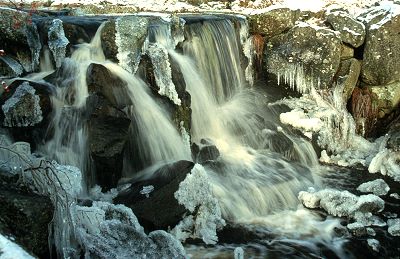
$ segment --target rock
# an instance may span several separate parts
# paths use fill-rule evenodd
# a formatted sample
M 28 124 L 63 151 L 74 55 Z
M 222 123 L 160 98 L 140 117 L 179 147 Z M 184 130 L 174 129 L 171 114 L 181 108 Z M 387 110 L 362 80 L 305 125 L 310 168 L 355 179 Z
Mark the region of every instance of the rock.
M 106 190 L 116 186 L 119 179 L 121 178 L 123 165 L 123 151 L 128 139 L 131 121 L 126 114 L 112 106 L 110 104 L 105 98 L 97 95 L 90 96 L 89 102 L 95 107 L 95 111 L 91 115 L 88 122 L 88 142 L 91 156 L 94 162 L 96 173 L 96 183 L 105 188 Z
M 279 78 L 281 77 L 293 88 L 297 87 L 297 91 L 301 93 L 308 92 L 312 86 L 318 89 L 331 87 L 336 73 L 340 64 L 341 40 L 335 31 L 329 29 L 306 23 L 300 22 L 292 28 L 286 33 L 272 38 L 266 45 L 267 46 L 265 51 L 267 71 L 275 75 Z
M 215 145 L 212 140 L 208 139 L 201 139 L 199 144 L 194 143 L 191 145 L 191 149 L 194 161 L 201 164 L 218 159 L 220 155 L 220 153 L 218 149 Z
M 276 36 L 293 27 L 300 16 L 299 10 L 293 10 L 289 8 L 274 8 L 260 14 L 250 15 L 249 20 L 250 33 L 254 33 L 261 34 L 266 37 L 269 38 Z
M 178 189 L 181 182 L 185 179 L 187 174 L 191 171 L 194 165 L 193 162 L 187 161 L 179 161 L 161 167 L 152 174 L 150 178 L 140 178 L 131 184 L 133 185 L 122 192 L 114 199 L 114 203 L 120 203 L 130 207 L 138 218 L 141 224 L 147 229 L 166 229 L 170 226 L 173 227 L 181 220 L 183 215 L 187 211 L 184 206 L 180 205 L 173 195 Z M 140 194 L 144 187 L 148 186 L 153 186 L 154 190 L 148 194 L 148 198 L 146 194 Z
M 370 85 L 382 85 L 389 84 L 400 79 L 400 64 L 398 61 L 400 57 L 400 5 L 390 4 L 392 5 L 383 5 L 371 8 L 365 13 L 358 17 L 358 20 L 362 21 L 366 27 L 366 35 L 364 53 L 361 75 L 363 82 Z
M 23 127 L 34 126 L 42 121 L 42 111 L 40 105 L 40 97 L 36 95 L 36 91 L 27 81 L 18 86 L 14 93 L 10 98 L 6 100 L 2 106 L 2 110 L 4 114 L 4 118 L 3 125 L 7 127 Z
M 367 235 L 367 231 L 364 225 L 358 222 L 355 222 L 347 225 L 348 230 L 352 233 L 352 235 L 359 237 L 365 236 Z
M 379 252 L 380 244 L 380 242 L 378 240 L 374 239 L 367 239 L 368 246 L 369 245 L 372 249 L 373 251 L 378 252 Z
M 301 191 L 298 196 L 299 200 L 303 203 L 303 205 L 309 208 L 322 208 L 332 215 L 341 217 L 344 216 L 352 218 L 356 218 L 356 213 L 363 213 L 361 214 L 379 212 L 384 209 L 384 201 L 377 196 L 372 194 L 366 195 L 357 196 L 347 191 L 340 191 L 333 189 L 326 189 L 316 192 L 311 191 L 307 192 Z
M 140 60 L 142 52 L 142 47 L 147 35 L 147 30 L 149 22 L 147 17 L 133 16 L 123 16 L 108 22 L 105 26 L 101 34 L 102 47 L 106 58 L 118 63 L 122 67 L 126 70 L 134 74 L 137 70 Z
M 57 68 L 61 67 L 61 65 L 66 55 L 66 50 L 67 46 L 69 43 L 69 41 L 65 36 L 63 25 L 63 22 L 59 19 L 55 19 L 51 21 L 51 23 L 48 28 L 48 45 L 51 52 L 52 52 L 54 61 Z
M 400 115 L 398 118 L 393 121 L 392 122 L 389 126 L 388 134 L 389 136 L 386 147 L 395 151 L 400 151 Z M 395 193 L 392 195 L 396 196 L 396 195 L 400 197 L 398 194 Z
M 397 219 L 388 219 L 387 223 L 388 227 L 388 232 L 393 236 L 400 236 L 400 218 L 395 218 Z
M 357 84 L 361 69 L 361 62 L 354 58 L 350 58 L 352 59 L 345 60 L 341 62 L 341 65 L 339 71 L 337 75 L 337 83 L 339 84 L 343 84 L 343 97 L 346 102 L 350 99 L 351 96 L 353 91 Z
M 126 89 L 127 86 L 125 82 L 118 77 L 111 73 L 107 68 L 102 65 L 98 64 L 92 64 L 88 67 L 87 74 L 87 84 L 90 92 L 96 92 L 100 93 L 115 107 L 121 109 L 127 106 L 132 105 L 132 101 Z
M 344 60 L 349 59 L 354 57 L 354 48 L 351 47 L 346 45 L 347 44 L 342 44 L 341 55 L 341 59 Z
M 11 58 L 18 61 L 24 67 L 27 72 L 35 71 L 38 68 L 41 45 L 36 25 L 32 22 L 32 18 L 30 14 L 26 12 L 12 9 L 10 8 L 0 8 L 0 18 L 2 22 L 0 26 L 0 42 L 2 42 L 2 48 L 5 52 Z
M 14 238 L 17 243 L 40 258 L 50 258 L 48 238 L 49 234 L 48 227 L 53 218 L 53 207 L 49 198 L 35 194 L 26 187 L 17 184 L 18 176 L 10 176 L 10 172 L 5 172 L 4 166 L 0 170 L 0 230 L 1 233 Z
M 386 182 L 382 179 L 376 179 L 376 180 L 364 183 L 357 187 L 357 190 L 364 193 L 373 193 L 374 195 L 381 196 L 385 195 L 389 192 L 390 188 Z
M 21 64 L 9 56 L 0 56 L 0 77 L 15 77 L 19 76 L 23 73 L 24 69 Z
M 396 109 L 400 103 L 400 81 L 395 82 L 387 85 L 371 86 L 366 87 L 371 90 L 372 93 L 376 94 L 376 102 L 380 118 L 384 117 L 385 115 L 389 114 Z
M 334 11 L 329 13 L 326 17 L 327 22 L 332 26 L 334 30 L 338 31 L 340 33 L 340 37 L 342 41 L 356 48 L 360 47 L 364 43 L 365 37 L 365 28 L 364 24 L 354 19 L 347 13 L 343 11 Z

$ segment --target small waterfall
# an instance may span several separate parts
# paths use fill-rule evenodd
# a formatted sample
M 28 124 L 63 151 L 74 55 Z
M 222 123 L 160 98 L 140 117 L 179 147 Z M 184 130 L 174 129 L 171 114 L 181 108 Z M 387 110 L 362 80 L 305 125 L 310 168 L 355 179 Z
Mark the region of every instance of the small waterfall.
M 188 37 L 184 44 L 184 56 L 173 51 L 168 52 L 179 65 L 192 98 L 192 139 L 197 142 L 204 138 L 210 139 L 217 147 L 221 154 L 221 166 L 205 166 L 212 181 L 214 192 L 222 206 L 222 211 L 225 218 L 237 221 L 250 221 L 255 218 L 266 216 L 272 212 L 294 207 L 298 204 L 297 197 L 298 191 L 313 184 L 314 178 L 311 167 L 318 164 L 315 153 L 305 154 L 303 150 L 297 147 L 308 144 L 299 142 L 292 152 L 297 152 L 302 164 L 290 163 L 280 155 L 274 152 L 261 144 L 265 141 L 260 133 L 267 126 L 263 119 L 267 112 L 261 100 L 265 97 L 256 91 L 246 87 L 239 57 L 239 43 L 233 23 L 228 20 L 217 20 L 191 24 L 187 28 Z

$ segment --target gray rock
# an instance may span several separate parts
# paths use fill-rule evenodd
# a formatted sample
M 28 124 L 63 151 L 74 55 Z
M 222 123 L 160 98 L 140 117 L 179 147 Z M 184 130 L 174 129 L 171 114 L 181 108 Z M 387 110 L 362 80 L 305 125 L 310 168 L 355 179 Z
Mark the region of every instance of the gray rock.
M 326 18 L 327 22 L 332 26 L 334 30 L 340 32 L 340 37 L 342 41 L 356 48 L 361 46 L 364 42 L 365 38 L 365 28 L 364 24 L 352 18 L 348 13 L 341 11 L 335 11 L 329 13 Z
M 48 45 L 53 55 L 54 60 L 57 68 L 61 67 L 61 65 L 66 55 L 66 48 L 69 43 L 69 41 L 66 37 L 64 32 L 63 23 L 60 19 L 54 19 L 49 26 L 48 31 Z
M 289 8 L 275 8 L 267 11 L 267 12 L 260 14 L 252 15 L 248 18 L 249 20 L 250 32 L 260 34 L 268 38 L 274 37 L 291 28 L 295 25 L 295 22 L 299 19 L 300 15 L 300 10 L 293 10 Z
M 386 182 L 382 179 L 376 179 L 376 180 L 364 183 L 359 186 L 358 186 L 357 190 L 364 193 L 373 193 L 374 195 L 381 196 L 385 195 L 389 192 L 390 188 Z
M 364 82 L 370 85 L 381 85 L 388 84 L 400 79 L 400 64 L 398 61 L 400 58 L 400 12 L 395 11 L 396 7 L 398 9 L 400 5 L 392 5 L 391 8 L 380 6 L 371 8 L 365 13 L 361 15 L 358 19 L 363 22 L 366 27 L 366 36 L 364 54 L 361 75 Z
M 7 127 L 24 127 L 33 126 L 41 122 L 43 118 L 42 115 L 42 111 L 40 105 L 40 97 L 36 95 L 36 91 L 28 82 L 24 82 L 16 89 L 14 93 L 2 106 L 2 110 L 4 114 L 4 120 L 3 125 Z
M 348 59 L 341 62 L 340 68 L 337 75 L 337 82 L 338 84 L 342 84 L 344 85 L 343 92 L 343 97 L 345 101 L 349 100 L 351 96 L 353 91 L 357 84 L 361 69 L 361 62 L 354 58 L 350 58 L 352 59 Z
M 320 88 L 327 88 L 331 87 L 340 64 L 341 42 L 338 33 L 332 30 L 302 22 L 300 22 L 286 33 L 277 36 L 273 38 L 267 43 L 265 52 L 267 71 L 281 78 L 292 87 L 297 87 L 298 92 L 305 92 L 309 91 L 311 87 Z
M 393 236 L 400 236 L 400 218 L 395 218 L 397 219 L 389 219 L 387 222 L 389 235 L 390 233 Z

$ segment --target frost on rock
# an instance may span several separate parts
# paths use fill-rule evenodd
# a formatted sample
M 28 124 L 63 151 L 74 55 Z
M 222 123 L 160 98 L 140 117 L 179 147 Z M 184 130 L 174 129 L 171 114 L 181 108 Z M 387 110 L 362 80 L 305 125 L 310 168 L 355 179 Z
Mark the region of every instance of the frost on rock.
M 378 240 L 374 239 L 367 239 L 367 242 L 370 247 L 376 252 L 379 252 L 380 244 L 380 242 Z
M 149 23 L 147 18 L 135 16 L 125 16 L 117 19 L 115 24 L 116 30 L 115 40 L 118 50 L 117 58 L 121 67 L 133 74 L 137 71 L 139 65 L 142 52 L 143 44 L 147 35 L 148 25 Z
M 382 179 L 376 179 L 376 180 L 364 183 L 359 186 L 358 186 L 357 190 L 364 193 L 373 193 L 374 195 L 381 196 L 385 195 L 389 192 L 390 188 L 386 182 Z
M 389 219 L 387 222 L 389 235 L 390 233 L 393 236 L 400 236 L 400 218 L 395 218 L 397 219 Z
M 37 28 L 37 27 L 34 23 L 30 24 L 32 25 L 26 26 L 26 36 L 28 44 L 30 48 L 31 54 L 31 63 L 29 69 L 25 68 L 28 72 L 32 72 L 36 70 L 36 69 L 39 65 L 40 61 L 40 53 L 42 46 L 40 40 L 39 34 Z
M 94 202 L 91 207 L 86 207 L 76 206 L 76 212 L 74 216 L 74 220 L 77 224 L 76 229 L 78 239 L 80 244 L 84 245 L 85 254 L 85 258 L 185 258 L 185 252 L 183 246 L 171 235 L 163 231 L 156 231 L 152 232 L 147 236 L 144 232 L 132 210 L 122 205 L 115 205 L 104 202 Z
M 42 111 L 40 105 L 40 97 L 35 94 L 35 89 L 27 83 L 29 82 L 25 82 L 18 87 L 13 95 L 3 104 L 2 108 L 5 117 L 3 122 L 4 126 L 9 127 L 24 127 L 33 126 L 41 122 L 43 118 L 42 115 Z
M 66 48 L 69 43 L 69 41 L 65 36 L 63 26 L 63 22 L 59 19 L 54 19 L 51 23 L 49 28 L 48 31 L 48 45 L 53 55 L 54 60 L 57 68 L 61 67 L 62 62 L 65 58 L 66 52 Z
M 7 73 L 0 76 L 6 76 L 15 77 L 20 76 L 23 72 L 23 66 L 15 60 L 9 57 L 5 56 L 4 57 L 0 56 L 0 61 L 1 61 L 8 67 L 7 70 L 9 71 L 5 71 L 1 73 Z
M 384 201 L 377 196 L 372 194 L 357 196 L 347 191 L 341 191 L 333 189 L 325 189 L 315 192 L 311 192 L 301 191 L 298 196 L 298 198 L 303 204 L 305 206 L 309 208 L 322 208 L 330 214 L 334 216 L 355 218 L 359 218 L 361 214 L 363 215 L 370 213 L 381 212 L 384 208 Z
M 221 210 L 217 199 L 213 195 L 212 188 L 206 171 L 201 165 L 196 164 L 189 175 L 187 175 L 184 181 L 180 183 L 179 188 L 174 195 L 178 202 L 192 213 L 196 211 L 198 213 L 194 216 L 189 216 L 181 221 L 172 232 L 180 234 L 176 236 L 183 240 L 189 236 L 193 238 L 200 238 L 207 244 L 215 244 L 218 240 L 216 231 L 226 225 L 221 213 Z
M 172 81 L 172 74 L 170 65 L 168 52 L 166 48 L 160 44 L 156 43 L 150 43 L 147 49 L 147 53 L 149 56 L 153 65 L 154 70 L 154 74 L 157 85 L 159 88 L 158 92 L 160 95 L 168 97 L 171 101 L 177 105 L 181 105 L 181 101 L 176 91 L 174 83 Z
M 0 234 L 0 258 L 5 259 L 14 259 L 12 258 L 19 259 L 32 259 L 35 257 L 33 257 L 25 251 L 25 250 L 15 243 L 8 239 L 4 236 Z

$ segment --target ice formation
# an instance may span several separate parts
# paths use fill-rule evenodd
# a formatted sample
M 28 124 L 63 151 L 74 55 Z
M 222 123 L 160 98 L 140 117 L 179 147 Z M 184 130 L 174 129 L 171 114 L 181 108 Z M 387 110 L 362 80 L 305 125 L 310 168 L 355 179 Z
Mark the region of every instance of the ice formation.
M 22 259 L 35 259 L 31 255 L 27 253 L 24 249 L 4 236 L 0 234 L 0 258 L 5 259 L 17 259 L 15 258 Z
M 149 198 L 149 194 L 154 191 L 154 187 L 153 185 L 149 185 L 147 186 L 143 186 L 142 191 L 141 189 L 140 194 L 144 195 L 148 198 Z
M 65 36 L 63 26 L 63 22 L 59 19 L 54 19 L 51 23 L 51 24 L 48 30 L 48 45 L 53 55 L 54 60 L 57 68 L 61 67 L 61 65 L 65 57 L 66 53 L 66 48 L 69 43 L 69 41 Z
M 381 212 L 384 208 L 384 201 L 377 196 L 372 194 L 357 196 L 347 191 L 341 191 L 333 189 L 325 189 L 318 191 L 311 190 L 307 191 L 301 191 L 298 196 L 299 200 L 308 208 L 322 208 L 332 215 L 335 216 L 344 217 L 342 216 L 358 219 L 357 221 L 361 221 L 362 218 L 368 218 L 369 213 Z
M 389 219 L 387 222 L 389 235 L 390 233 L 393 236 L 400 236 L 400 218 L 395 218 L 397 219 Z
M 358 186 L 357 190 L 364 193 L 373 193 L 374 195 L 381 196 L 385 195 L 389 192 L 390 188 L 386 182 L 382 179 L 376 179 L 376 180 L 364 183 L 359 186 Z
M 142 46 L 145 38 L 147 34 L 148 25 L 149 23 L 147 18 L 136 16 L 125 16 L 117 19 L 115 23 L 116 30 L 115 39 L 116 44 L 118 49 L 117 58 L 121 67 L 133 74 L 135 74 L 137 70 L 139 65 L 142 52 Z
M 28 82 L 24 82 L 19 86 L 11 97 L 7 100 L 5 102 L 2 107 L 5 116 L 3 124 L 7 127 L 24 127 L 33 126 L 41 122 L 43 118 L 42 115 L 42 111 L 40 105 L 40 97 L 36 95 L 36 91 Z
M 378 240 L 374 239 L 367 239 L 367 242 L 370 247 L 376 252 L 379 252 L 380 244 L 380 242 Z
M 171 101 L 177 105 L 181 105 L 181 101 L 176 91 L 174 83 L 172 81 L 172 74 L 170 65 L 169 61 L 169 57 L 167 49 L 162 45 L 158 43 L 150 43 L 147 49 L 147 53 L 150 57 L 154 70 L 154 74 L 157 85 L 159 88 L 158 92 L 160 95 L 168 97 Z
M 254 83 L 254 73 L 253 75 L 254 67 L 254 58 L 255 54 L 254 41 L 253 36 L 249 36 L 249 27 L 248 23 L 246 19 L 240 21 L 241 26 L 240 31 L 240 39 L 242 46 L 243 53 L 247 59 L 248 60 L 248 64 L 246 68 L 245 69 L 245 77 L 248 83 L 252 86 Z
M 189 134 L 184 126 L 184 122 L 182 120 L 180 123 L 180 131 L 182 138 L 183 141 L 186 148 L 189 153 L 191 153 L 191 139 L 190 134 Z
M 235 247 L 234 254 L 234 259 L 244 259 L 244 251 L 242 247 L 237 247 L 236 249 Z
M 215 244 L 218 240 L 216 231 L 224 226 L 225 226 L 225 221 L 222 217 L 220 207 L 217 199 L 214 197 L 210 181 L 204 168 L 200 165 L 196 164 L 189 175 L 187 175 L 184 181 L 180 183 L 179 188 L 175 193 L 175 197 L 181 205 L 182 205 L 192 213 L 197 212 L 197 213 L 194 217 L 191 215 L 181 221 L 172 232 L 176 234 L 176 236 L 182 240 L 186 239 L 187 237 L 200 238 L 207 244 Z
M 114 188 L 105 193 L 102 192 L 102 188 L 98 185 L 96 185 L 89 190 L 89 194 L 90 198 L 95 199 L 93 200 L 108 202 L 112 203 L 113 199 L 118 195 L 118 190 Z

